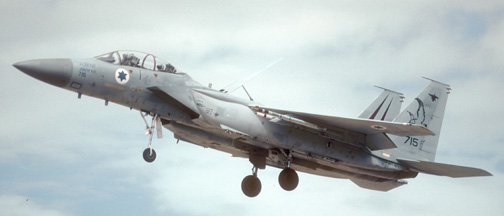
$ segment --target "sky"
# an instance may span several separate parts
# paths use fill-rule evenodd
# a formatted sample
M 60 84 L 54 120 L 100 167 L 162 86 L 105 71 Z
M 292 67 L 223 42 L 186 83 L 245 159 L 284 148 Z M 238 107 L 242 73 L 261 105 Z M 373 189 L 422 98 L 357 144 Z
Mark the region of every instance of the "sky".
M 1 2 L 0 13 L 0 68 L 2 75 L 0 82 L 0 207 L 3 215 L 273 215 L 504 215 L 504 140 L 502 136 L 504 80 L 504 2 L 500 1 L 195 1 L 57 1 L 20 1 Z M 453 89 L 448 101 L 436 161 L 446 163 L 482 168 L 492 173 L 493 177 L 465 178 L 458 179 L 420 174 L 406 185 L 385 193 L 361 189 L 348 180 L 328 178 L 299 173 L 300 181 L 298 188 L 290 192 L 282 191 L 277 180 L 280 169 L 269 167 L 258 172 L 263 186 L 260 196 L 253 198 L 243 196 L 240 186 L 242 179 L 251 173 L 252 165 L 245 159 L 232 157 L 228 154 L 182 142 L 177 143 L 172 134 L 166 130 L 164 139 L 154 139 L 153 145 L 157 152 L 157 160 L 150 165 L 142 159 L 142 152 L 147 146 L 147 139 L 144 135 L 145 126 L 138 112 L 112 103 L 105 107 L 103 100 L 83 96 L 48 85 L 17 71 L 11 64 L 24 60 L 44 58 L 87 58 L 122 49 L 145 51 L 167 60 L 202 84 L 212 83 L 215 88 L 221 88 L 235 80 L 261 69 L 280 58 L 285 59 L 248 83 L 246 87 L 254 100 L 271 107 L 328 115 L 357 117 L 381 91 L 373 84 L 405 93 L 405 108 L 429 82 L 421 77 L 428 77 L 451 85 Z M 234 94 L 247 97 L 238 89 Z

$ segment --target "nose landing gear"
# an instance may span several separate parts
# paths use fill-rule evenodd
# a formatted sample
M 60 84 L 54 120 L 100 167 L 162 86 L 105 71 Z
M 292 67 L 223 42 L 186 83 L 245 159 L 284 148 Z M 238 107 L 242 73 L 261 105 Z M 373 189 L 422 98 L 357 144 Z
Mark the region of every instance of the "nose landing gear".
M 155 153 L 154 149 L 150 148 L 146 148 L 143 153 L 143 157 L 146 162 L 150 163 L 154 161 L 156 157 L 156 151 Z
M 143 114 L 141 110 L 140 113 L 146 125 L 146 129 L 145 134 L 149 135 L 148 144 L 148 148 L 145 149 L 143 153 L 143 157 L 145 161 L 149 163 L 153 162 L 156 158 L 156 153 L 152 147 L 151 142 L 152 144 L 152 139 L 154 134 L 154 130 L 157 129 L 157 136 L 158 138 L 162 138 L 161 118 L 160 119 L 159 115 L 155 114 L 152 119 L 151 126 L 149 126 L 149 125 L 145 117 L 145 116 L 149 115 L 148 113 L 144 114 Z

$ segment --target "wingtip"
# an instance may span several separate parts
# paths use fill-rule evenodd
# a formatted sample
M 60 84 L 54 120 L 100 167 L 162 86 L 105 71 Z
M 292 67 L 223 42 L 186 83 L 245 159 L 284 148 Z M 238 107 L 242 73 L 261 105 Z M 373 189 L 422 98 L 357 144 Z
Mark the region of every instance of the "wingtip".
M 481 170 L 483 171 L 482 174 L 484 175 L 481 175 L 482 177 L 487 176 L 495 176 L 493 174 L 485 170 Z

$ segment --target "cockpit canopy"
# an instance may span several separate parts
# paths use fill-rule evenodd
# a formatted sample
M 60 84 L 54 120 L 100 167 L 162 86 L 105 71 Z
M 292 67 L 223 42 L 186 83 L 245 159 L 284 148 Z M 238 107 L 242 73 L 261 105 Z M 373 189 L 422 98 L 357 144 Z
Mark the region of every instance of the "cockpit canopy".
M 177 69 L 168 62 L 151 54 L 136 51 L 125 50 L 115 51 L 94 57 L 97 59 L 106 62 L 118 65 L 123 65 L 135 67 L 142 68 L 155 71 L 173 73 L 177 73 Z

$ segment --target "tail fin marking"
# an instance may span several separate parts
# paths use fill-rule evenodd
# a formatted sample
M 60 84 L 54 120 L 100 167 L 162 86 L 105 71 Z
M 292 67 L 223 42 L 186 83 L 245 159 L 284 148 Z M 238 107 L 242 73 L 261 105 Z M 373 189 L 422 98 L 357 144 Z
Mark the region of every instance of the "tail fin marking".
M 382 87 L 374 86 L 384 90 L 357 118 L 371 119 L 373 120 L 377 118 L 383 121 L 391 121 L 399 114 L 404 97 L 402 93 L 396 92 Z M 386 108 L 384 111 L 383 109 L 386 104 Z
M 394 122 L 405 122 L 425 126 L 437 135 L 431 136 L 409 136 L 405 137 L 391 136 L 391 138 L 398 147 L 395 151 L 402 157 L 410 159 L 426 161 L 434 161 L 441 129 L 444 114 L 447 101 L 451 88 L 446 84 L 431 79 L 425 78 L 431 81 L 431 82 L 405 110 L 398 115 Z

